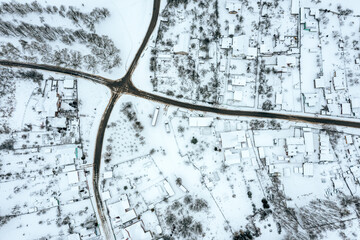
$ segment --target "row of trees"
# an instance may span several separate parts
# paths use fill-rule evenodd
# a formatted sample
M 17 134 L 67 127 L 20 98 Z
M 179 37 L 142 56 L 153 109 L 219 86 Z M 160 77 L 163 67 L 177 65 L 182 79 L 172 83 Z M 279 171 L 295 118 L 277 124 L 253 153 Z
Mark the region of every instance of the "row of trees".
M 78 8 L 71 6 L 67 9 L 63 4 L 60 7 L 48 5 L 45 7 L 35 1 L 31 3 L 21 3 L 14 1 L 9 3 L 5 2 L 0 4 L 0 15 L 10 14 L 19 16 L 23 17 L 27 15 L 32 13 L 43 14 L 45 13 L 50 14 L 57 14 L 63 17 L 71 20 L 74 24 L 78 24 L 83 23 L 86 27 L 92 31 L 95 31 L 95 24 L 96 24 L 107 18 L 110 14 L 109 10 L 105 8 L 95 8 L 89 13 L 81 12 Z

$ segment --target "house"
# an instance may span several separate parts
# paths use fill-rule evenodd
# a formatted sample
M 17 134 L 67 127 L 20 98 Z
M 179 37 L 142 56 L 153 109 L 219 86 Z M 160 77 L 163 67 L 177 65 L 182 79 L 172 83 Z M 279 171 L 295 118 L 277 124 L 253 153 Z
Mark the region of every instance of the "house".
M 341 106 L 341 111 L 342 115 L 351 115 L 352 111 L 351 108 L 351 104 L 349 103 L 342 103 Z
M 289 137 L 291 138 L 286 138 L 286 145 L 287 155 L 291 157 L 296 155 L 299 153 L 304 153 L 305 151 L 304 138 L 300 137 Z
M 221 39 L 221 48 L 224 49 L 230 49 L 232 46 L 232 40 L 233 42 L 232 38 L 228 37 L 225 37 Z
M 189 126 L 192 127 L 210 127 L 213 122 L 213 118 L 211 117 L 189 117 Z
M 335 90 L 342 90 L 346 89 L 346 84 L 345 75 L 344 71 L 339 71 L 335 72 L 333 79 L 333 83 Z
M 269 132 L 267 133 L 260 133 L 254 134 L 254 138 L 255 146 L 258 147 L 272 147 L 274 144 L 274 140 L 273 135 Z
M 65 239 L 70 240 L 81 240 L 79 233 L 74 233 L 66 236 L 68 237 Z
M 325 80 L 323 76 L 320 77 L 314 80 L 314 87 L 317 88 L 325 88 Z
M 298 15 L 299 13 L 300 6 L 299 5 L 299 0 L 291 0 L 291 14 L 294 15 Z
M 232 85 L 237 86 L 245 86 L 246 84 L 246 78 L 239 76 L 233 76 L 231 80 Z
M 315 107 L 318 102 L 318 94 L 316 93 L 303 93 L 304 99 L 305 104 L 306 104 L 310 107 Z
M 112 178 L 113 174 L 112 171 L 106 171 L 105 173 L 104 171 L 103 177 L 104 179 L 108 179 Z
M 242 101 L 242 97 L 243 95 L 242 91 L 234 91 L 234 93 L 233 97 L 234 101 Z
M 102 192 L 101 197 L 102 195 L 102 200 L 105 201 L 111 198 L 111 196 L 110 191 L 104 191 L 106 192 Z
M 294 56 L 290 56 L 280 55 L 282 56 L 278 56 L 277 59 L 276 66 L 274 66 L 274 70 L 277 72 L 287 72 L 287 68 L 290 67 L 295 67 L 296 65 L 296 57 Z
M 163 185 L 166 191 L 170 197 L 174 195 L 175 194 L 171 186 L 167 180 L 164 180 L 163 183 Z
M 222 58 L 220 61 L 220 69 L 219 67 L 220 72 L 225 72 L 226 70 L 227 59 L 226 58 Z
M 126 200 L 122 194 L 122 198 L 120 201 L 110 204 L 107 205 L 110 218 L 116 220 L 121 220 L 122 223 L 125 223 L 130 221 L 136 218 L 137 216 L 136 212 L 132 209 L 128 208 L 131 206 L 129 206 L 127 197 L 126 195 Z
M 304 135 L 305 147 L 305 151 L 307 155 L 312 155 L 314 152 L 314 147 L 313 132 L 312 134 L 311 129 L 305 129 L 304 127 Z
M 234 35 L 235 31 L 235 24 L 229 24 L 228 35 L 230 36 Z
M 314 173 L 314 167 L 313 163 L 303 163 L 303 175 L 309 177 L 313 177 Z
M 232 46 L 233 50 L 232 54 L 235 58 L 236 57 L 242 56 L 247 58 L 248 59 L 255 59 L 257 55 L 257 48 L 255 47 L 250 47 L 249 44 L 249 37 L 246 35 L 241 35 L 239 36 L 233 37 L 233 41 Z
M 79 176 L 78 171 L 72 171 L 67 173 L 68 181 L 69 184 L 74 184 L 79 182 Z
M 67 89 L 73 89 L 74 87 L 74 80 L 69 79 L 65 79 L 64 82 L 64 88 Z
M 227 165 L 231 165 L 240 164 L 241 160 L 240 162 L 240 156 L 239 152 L 233 152 L 228 149 L 224 151 L 225 161 Z
M 189 53 L 189 49 L 190 35 L 189 33 L 181 33 L 179 36 L 177 44 L 174 47 L 174 53 L 177 54 L 187 55 Z
M 226 8 L 230 14 L 237 14 L 241 9 L 241 2 L 239 1 L 228 0 L 226 3 Z
M 229 148 L 233 148 L 239 145 L 240 143 L 245 142 L 246 142 L 246 138 L 245 131 L 234 131 L 230 132 L 224 132 L 220 134 L 222 143 L 222 147 L 225 149 Z
M 152 239 L 152 235 L 150 231 L 145 231 L 144 223 L 141 221 L 135 222 L 137 223 L 132 224 L 124 229 L 123 230 L 123 236 L 125 236 L 124 239 L 129 240 L 150 240 Z
M 283 100 L 283 96 L 282 93 L 277 92 L 275 95 L 275 104 L 278 105 L 282 105 Z
M 329 136 L 327 134 L 323 132 L 324 133 L 320 133 L 319 139 L 320 138 L 319 152 L 320 150 L 320 162 L 329 162 L 334 160 L 333 154 L 331 152 L 331 148 Z

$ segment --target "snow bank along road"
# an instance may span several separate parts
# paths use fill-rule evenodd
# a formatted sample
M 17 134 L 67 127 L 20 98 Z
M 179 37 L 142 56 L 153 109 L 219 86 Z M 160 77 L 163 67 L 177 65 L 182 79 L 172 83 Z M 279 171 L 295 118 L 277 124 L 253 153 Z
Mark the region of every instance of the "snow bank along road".
M 193 110 L 225 115 L 238 116 L 273 119 L 285 120 L 297 122 L 305 122 L 315 124 L 334 125 L 347 127 L 360 128 L 360 121 L 353 119 L 348 120 L 306 116 L 291 114 L 287 114 L 259 111 L 252 111 L 234 110 L 194 104 L 183 102 L 140 90 L 133 85 L 131 78 L 140 57 L 156 25 L 160 8 L 160 0 L 154 0 L 152 18 L 146 34 L 141 45 L 134 58 L 127 72 L 123 78 L 116 80 L 109 79 L 99 76 L 71 69 L 41 64 L 25 63 L 4 60 L 0 60 L 0 65 L 11 67 L 18 67 L 43 70 L 70 75 L 83 78 L 106 86 L 111 89 L 112 95 L 108 104 L 103 114 L 97 134 L 93 167 L 93 180 L 94 194 L 103 235 L 107 239 L 115 239 L 111 227 L 106 216 L 106 211 L 99 192 L 99 182 L 101 159 L 102 149 L 105 130 L 112 111 L 115 104 L 122 94 L 128 94 L 165 104 Z

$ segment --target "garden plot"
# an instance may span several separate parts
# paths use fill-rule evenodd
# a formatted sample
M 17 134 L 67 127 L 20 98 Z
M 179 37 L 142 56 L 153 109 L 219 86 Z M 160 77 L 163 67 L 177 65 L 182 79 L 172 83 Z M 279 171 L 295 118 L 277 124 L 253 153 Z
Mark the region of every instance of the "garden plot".
M 95 237 L 96 220 L 90 200 L 83 200 L 66 205 L 62 205 L 57 207 L 53 207 L 42 211 L 17 216 L 8 218 L 7 221 L 3 222 L 0 231 L 1 235 L 13 239 L 35 239 L 43 237 L 50 239 L 54 239 L 63 238 L 73 232 L 80 233 L 80 236 L 85 237 Z
M 40 176 L 26 179 L 4 182 L 1 183 L 1 186 L 3 194 L 1 201 L 3 201 L 1 212 L 5 215 L 17 215 L 40 211 L 52 207 L 66 204 L 75 200 L 80 200 L 90 195 L 85 180 L 84 171 L 75 172 L 78 179 L 76 183 L 71 182 L 70 174 L 74 175 L 73 172 L 61 173 L 57 175 L 44 175 L 40 172 Z

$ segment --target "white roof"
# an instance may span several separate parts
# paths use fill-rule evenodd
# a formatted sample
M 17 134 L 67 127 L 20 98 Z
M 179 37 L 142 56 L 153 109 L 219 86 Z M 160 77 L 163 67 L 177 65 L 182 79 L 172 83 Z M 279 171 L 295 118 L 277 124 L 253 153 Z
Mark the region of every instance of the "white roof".
M 166 191 L 170 197 L 174 195 L 175 194 L 170 184 L 169 184 L 167 180 L 164 180 L 163 183 L 164 187 Z
M 313 176 L 314 174 L 314 167 L 312 163 L 304 163 L 303 166 L 303 172 L 304 176 Z
M 222 38 L 221 43 L 221 48 L 227 49 L 231 47 L 232 45 L 232 38 L 227 37 L 223 37 L 225 38 Z
M 250 157 L 250 153 L 249 150 L 242 150 L 241 153 L 241 157 L 244 158 L 249 158 Z
M 323 77 L 322 77 L 315 79 L 315 88 L 325 88 L 325 81 Z
M 258 147 L 259 157 L 259 158 L 263 159 L 261 158 L 265 158 L 265 152 L 263 147 Z
M 127 222 L 135 218 L 136 218 L 136 214 L 134 210 L 133 209 L 127 210 L 124 207 L 124 205 L 122 201 L 120 201 L 110 204 L 107 205 L 109 212 L 109 214 L 111 218 L 115 218 L 119 217 L 123 223 Z
M 222 145 L 223 148 L 231 148 L 239 145 L 239 143 L 247 141 L 246 140 L 246 138 L 245 131 L 234 131 L 232 132 L 224 132 L 219 135 L 221 135 Z
M 226 8 L 229 12 L 230 13 L 234 13 L 238 12 L 241 8 L 241 2 L 234 1 L 230 1 L 228 0 L 226 3 Z
M 213 122 L 213 118 L 211 117 L 189 117 L 189 126 L 194 127 L 207 127 L 211 126 L 212 122 Z
M 234 153 L 229 150 L 225 150 L 225 152 L 224 152 L 226 164 L 230 165 L 239 164 L 240 164 L 240 156 L 239 152 L 234 152 Z
M 262 133 L 258 134 L 254 134 L 254 138 L 255 146 L 258 147 L 269 147 L 273 146 L 273 138 L 271 134 L 269 133 Z
M 232 81 L 232 85 L 241 86 L 245 86 L 247 81 L 246 82 L 246 78 L 238 76 L 234 76 L 231 80 Z
M 103 175 L 104 179 L 107 179 L 112 178 L 113 174 L 112 171 L 106 171 L 106 173 L 105 171 Z
M 305 98 L 305 102 L 308 106 L 313 107 L 311 106 L 316 106 L 316 105 L 318 102 L 318 94 L 316 93 L 305 93 L 303 94 Z
M 220 61 L 220 71 L 223 72 L 226 70 L 226 66 L 227 60 L 226 58 L 222 58 Z
M 242 97 L 243 95 L 242 91 L 234 91 L 234 95 L 233 99 L 236 101 L 242 101 Z
M 78 233 L 74 233 L 72 234 L 71 234 L 67 236 L 67 240 L 80 240 L 80 237 Z
M 351 102 L 352 106 L 352 108 L 360 108 L 360 97 L 354 97 L 356 98 L 352 98 Z
M 341 104 L 342 110 L 342 114 L 345 115 L 351 115 L 351 107 L 350 103 L 343 103 Z
M 346 89 L 345 74 L 343 71 L 338 71 L 337 70 L 335 78 L 334 76 L 333 78 L 333 82 L 335 90 L 341 90 Z
M 125 228 L 124 233 L 124 235 L 130 237 L 124 239 L 139 240 L 151 240 L 152 238 L 151 233 L 149 232 L 145 232 L 143 225 L 141 221 L 139 221 Z
M 177 43 L 174 47 L 174 52 L 177 53 L 188 53 L 189 47 L 190 38 L 190 34 L 188 33 L 181 33 L 179 36 L 178 42 Z
M 311 132 L 304 132 L 305 148 L 306 151 L 308 155 L 310 155 L 314 153 L 314 148 L 313 133 Z
M 291 14 L 293 14 L 295 15 L 299 14 L 299 8 L 300 8 L 299 4 L 299 0 L 292 0 L 291 3 Z
M 234 35 L 235 31 L 235 24 L 229 24 L 229 35 Z
M 69 79 L 65 79 L 67 80 L 64 80 L 64 88 L 72 89 L 74 86 L 74 80 Z
M 111 198 L 110 191 L 105 191 L 107 192 L 102 192 L 102 200 L 105 201 Z
M 300 137 L 288 137 L 290 138 L 286 138 L 286 141 L 287 145 L 300 145 L 304 144 L 304 138 Z
M 77 171 L 71 171 L 73 172 L 69 172 L 67 173 L 68 179 L 68 183 L 71 184 L 78 183 L 79 181 L 79 176 Z
M 276 101 L 275 99 L 276 105 L 282 105 L 283 99 L 283 95 L 281 93 L 277 92 L 275 96 Z

